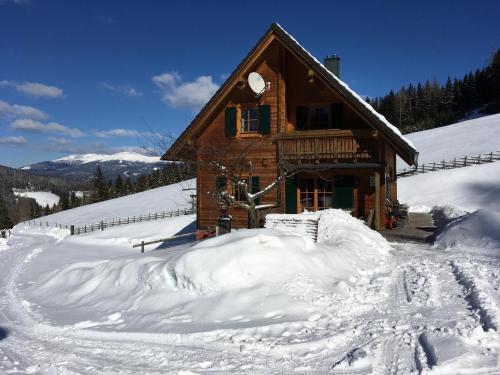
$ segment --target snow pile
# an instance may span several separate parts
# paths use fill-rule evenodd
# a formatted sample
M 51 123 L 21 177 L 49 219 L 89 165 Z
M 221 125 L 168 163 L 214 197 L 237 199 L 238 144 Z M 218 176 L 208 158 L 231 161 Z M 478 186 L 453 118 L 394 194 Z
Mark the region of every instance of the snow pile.
M 34 198 L 38 205 L 43 207 L 47 206 L 51 207 L 58 204 L 60 197 L 50 192 L 36 191 L 27 191 L 13 190 L 13 194 L 17 196 L 28 198 Z
M 435 245 L 444 248 L 450 248 L 465 249 L 469 251 L 476 251 L 496 256 L 500 256 L 500 212 L 496 211 L 490 211 L 485 209 L 481 209 L 462 216 L 451 222 L 437 238 Z
M 361 256 L 370 256 L 374 254 L 382 255 L 387 253 L 391 248 L 388 242 L 377 232 L 371 229 L 362 221 L 353 217 L 348 213 L 340 209 L 330 209 L 319 212 L 320 217 L 318 229 L 318 242 L 333 243 L 348 251 L 357 253 Z
M 448 161 L 466 156 L 475 156 L 482 153 L 487 153 L 500 150 L 500 114 L 497 114 L 472 120 L 457 123 L 433 129 L 407 134 L 405 137 L 412 141 L 419 152 L 419 164 L 437 162 L 444 160 Z M 407 166 L 405 162 L 398 158 L 397 163 L 399 169 Z
M 387 242 L 354 219 L 350 220 L 335 211 L 326 215 L 333 223 L 326 225 L 328 234 L 318 243 L 292 233 L 285 233 L 267 229 L 241 230 L 174 251 L 149 252 L 147 256 L 130 256 L 70 263 L 48 273 L 26 290 L 31 300 L 44 306 L 45 313 L 50 312 L 50 319 L 79 327 L 98 325 L 130 330 L 155 331 L 159 329 L 170 331 L 196 331 L 224 327 L 259 324 L 269 324 L 281 321 L 305 320 L 322 312 L 322 307 L 315 305 L 328 293 L 346 294 L 359 283 L 364 282 L 385 263 L 389 247 Z M 111 322 L 104 316 L 120 318 Z

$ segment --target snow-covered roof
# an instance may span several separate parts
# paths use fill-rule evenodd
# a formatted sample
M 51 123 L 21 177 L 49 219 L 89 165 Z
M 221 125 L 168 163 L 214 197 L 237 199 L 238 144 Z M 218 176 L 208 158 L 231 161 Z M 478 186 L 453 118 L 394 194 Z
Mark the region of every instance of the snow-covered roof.
M 229 77 L 208 102 L 162 158 L 163 160 L 176 159 L 176 155 L 180 154 L 185 143 L 194 130 L 200 119 L 208 112 L 212 110 L 217 99 L 233 85 L 236 84 L 237 80 L 245 66 L 245 64 L 271 34 L 274 34 L 281 43 L 301 57 L 305 63 L 309 65 L 343 96 L 346 101 L 352 104 L 374 129 L 380 132 L 381 136 L 391 143 L 395 149 L 397 154 L 410 165 L 417 165 L 418 153 L 411 141 L 405 138 L 400 131 L 355 92 L 350 87 L 331 72 L 309 52 L 293 37 L 281 26 L 277 23 L 273 23 L 267 31 L 248 54 L 240 63 Z

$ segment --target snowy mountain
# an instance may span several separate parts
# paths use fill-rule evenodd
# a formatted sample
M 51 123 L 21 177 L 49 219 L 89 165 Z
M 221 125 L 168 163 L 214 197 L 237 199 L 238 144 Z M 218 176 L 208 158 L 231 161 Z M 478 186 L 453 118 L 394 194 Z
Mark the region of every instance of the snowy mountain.
M 114 154 L 77 154 L 68 156 L 50 161 L 46 161 L 23 167 L 22 170 L 28 170 L 32 173 L 49 176 L 63 176 L 69 178 L 80 180 L 85 180 L 91 177 L 95 171 L 98 164 L 107 179 L 115 179 L 119 174 L 123 177 L 137 178 L 141 174 L 148 174 L 158 168 L 162 168 L 167 162 L 163 161 L 157 156 L 148 156 L 133 152 L 122 152 Z

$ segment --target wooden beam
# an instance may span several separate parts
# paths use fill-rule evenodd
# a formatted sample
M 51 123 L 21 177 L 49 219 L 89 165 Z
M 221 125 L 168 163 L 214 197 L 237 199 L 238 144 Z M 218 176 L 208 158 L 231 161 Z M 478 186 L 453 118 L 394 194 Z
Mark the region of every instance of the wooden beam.
M 380 173 L 377 169 L 375 172 L 375 225 L 375 229 L 379 231 L 379 230 L 383 229 L 381 227 L 381 201 L 380 203 L 381 194 L 380 187 L 381 189 L 380 183 L 381 179 L 380 178 Z

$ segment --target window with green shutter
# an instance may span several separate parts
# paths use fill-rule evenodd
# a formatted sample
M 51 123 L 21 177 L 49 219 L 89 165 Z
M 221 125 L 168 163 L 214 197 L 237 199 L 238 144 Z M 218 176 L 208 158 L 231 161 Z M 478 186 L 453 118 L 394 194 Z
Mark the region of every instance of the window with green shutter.
M 236 107 L 229 107 L 225 109 L 225 133 L 226 137 L 235 137 L 237 133 L 237 116 Z
M 263 134 L 270 134 L 271 132 L 270 106 L 268 105 L 262 105 L 260 106 L 259 107 L 259 124 L 260 132 Z

